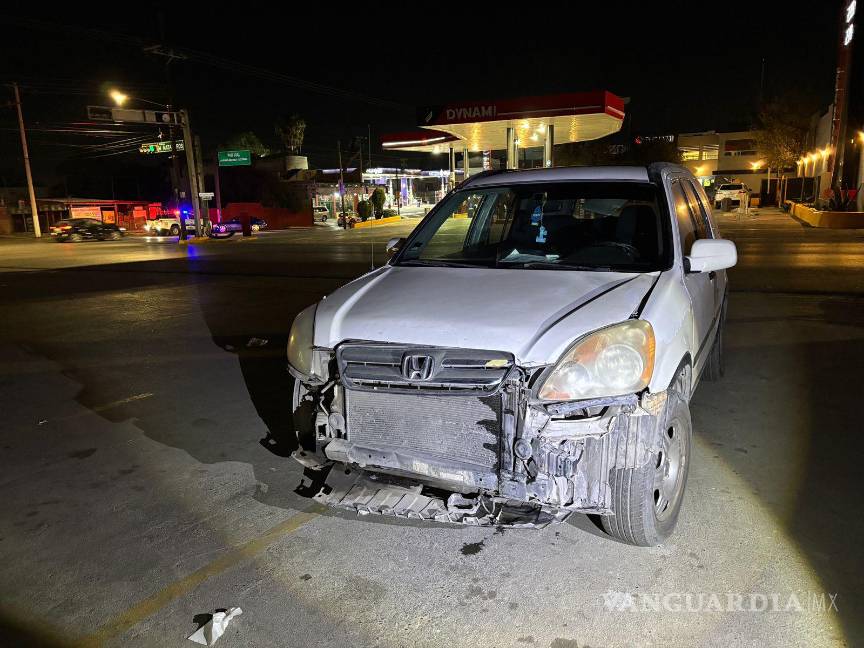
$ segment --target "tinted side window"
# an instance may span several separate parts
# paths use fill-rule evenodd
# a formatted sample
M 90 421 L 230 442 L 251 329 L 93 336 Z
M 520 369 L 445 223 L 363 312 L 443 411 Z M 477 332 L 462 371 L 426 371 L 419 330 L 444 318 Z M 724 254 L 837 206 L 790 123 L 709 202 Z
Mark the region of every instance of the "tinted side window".
M 690 208 L 692 213 L 696 218 L 699 235 L 699 238 L 711 238 L 712 236 L 708 216 L 695 188 L 691 182 L 687 180 L 682 180 L 681 183 L 685 190 Z
M 689 255 L 693 242 L 699 238 L 698 228 L 683 190 L 680 181 L 673 181 L 671 188 L 672 206 L 674 210 L 680 237 L 682 253 L 686 256 Z

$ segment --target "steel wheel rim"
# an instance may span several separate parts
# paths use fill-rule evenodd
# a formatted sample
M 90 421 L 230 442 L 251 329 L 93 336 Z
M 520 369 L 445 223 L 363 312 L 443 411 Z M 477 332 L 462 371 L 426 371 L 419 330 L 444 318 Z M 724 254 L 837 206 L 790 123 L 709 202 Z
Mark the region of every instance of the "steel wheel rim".
M 661 448 L 655 460 L 654 480 L 653 485 L 654 508 L 656 519 L 662 521 L 669 517 L 676 508 L 682 492 L 687 459 L 686 442 L 683 438 L 683 432 L 677 424 L 673 423 L 667 427 L 662 435 Z

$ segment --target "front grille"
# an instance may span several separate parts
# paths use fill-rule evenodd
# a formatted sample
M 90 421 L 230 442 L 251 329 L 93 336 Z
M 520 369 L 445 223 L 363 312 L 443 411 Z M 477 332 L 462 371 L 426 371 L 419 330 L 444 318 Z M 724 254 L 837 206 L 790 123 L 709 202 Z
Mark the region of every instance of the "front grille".
M 410 392 L 420 391 L 487 394 L 495 391 L 513 366 L 512 354 L 496 351 L 366 343 L 362 344 L 343 344 L 337 351 L 337 360 L 342 381 L 348 388 Z M 409 370 L 411 357 L 428 359 L 428 375 L 412 376 Z
M 482 397 L 466 396 L 458 398 L 444 398 L 434 395 L 346 390 L 348 441 L 363 446 L 400 451 L 407 455 L 418 454 L 466 463 L 490 469 L 496 467 L 501 426 L 501 396 L 495 395 Z

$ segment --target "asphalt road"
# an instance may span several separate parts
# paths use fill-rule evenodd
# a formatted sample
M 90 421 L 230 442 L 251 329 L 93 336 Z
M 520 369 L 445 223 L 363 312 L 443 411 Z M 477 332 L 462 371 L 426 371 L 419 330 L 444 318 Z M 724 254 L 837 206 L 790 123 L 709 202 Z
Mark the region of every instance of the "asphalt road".
M 723 217 L 724 231 L 739 244 L 740 264 L 731 274 L 726 379 L 701 386 L 692 401 L 696 451 L 678 531 L 660 548 L 635 548 L 611 541 L 585 516 L 541 531 L 501 531 L 356 517 L 313 506 L 301 471 L 280 442 L 291 419 L 283 352 L 291 320 L 299 310 L 384 259 L 384 241 L 413 227 L 417 221 L 348 233 L 329 226 L 181 246 L 169 238 L 71 245 L 0 238 L 0 593 L 0 645 L 185 646 L 202 614 L 233 606 L 242 607 L 219 646 L 546 646 L 864 646 L 864 560 L 862 554 L 861 421 L 857 409 L 864 394 L 864 231 L 825 231 L 805 227 L 783 214 L 767 211 L 746 220 Z

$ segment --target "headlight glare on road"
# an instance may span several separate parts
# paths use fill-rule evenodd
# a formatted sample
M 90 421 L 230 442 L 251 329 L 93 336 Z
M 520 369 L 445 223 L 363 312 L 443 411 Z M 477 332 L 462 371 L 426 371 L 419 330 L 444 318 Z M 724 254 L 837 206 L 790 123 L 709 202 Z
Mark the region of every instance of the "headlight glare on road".
M 631 320 L 595 332 L 581 339 L 566 352 L 543 383 L 538 394 L 540 399 L 549 401 L 576 400 L 621 395 L 641 391 L 649 384 L 653 370 L 655 345 L 653 329 L 647 321 Z

